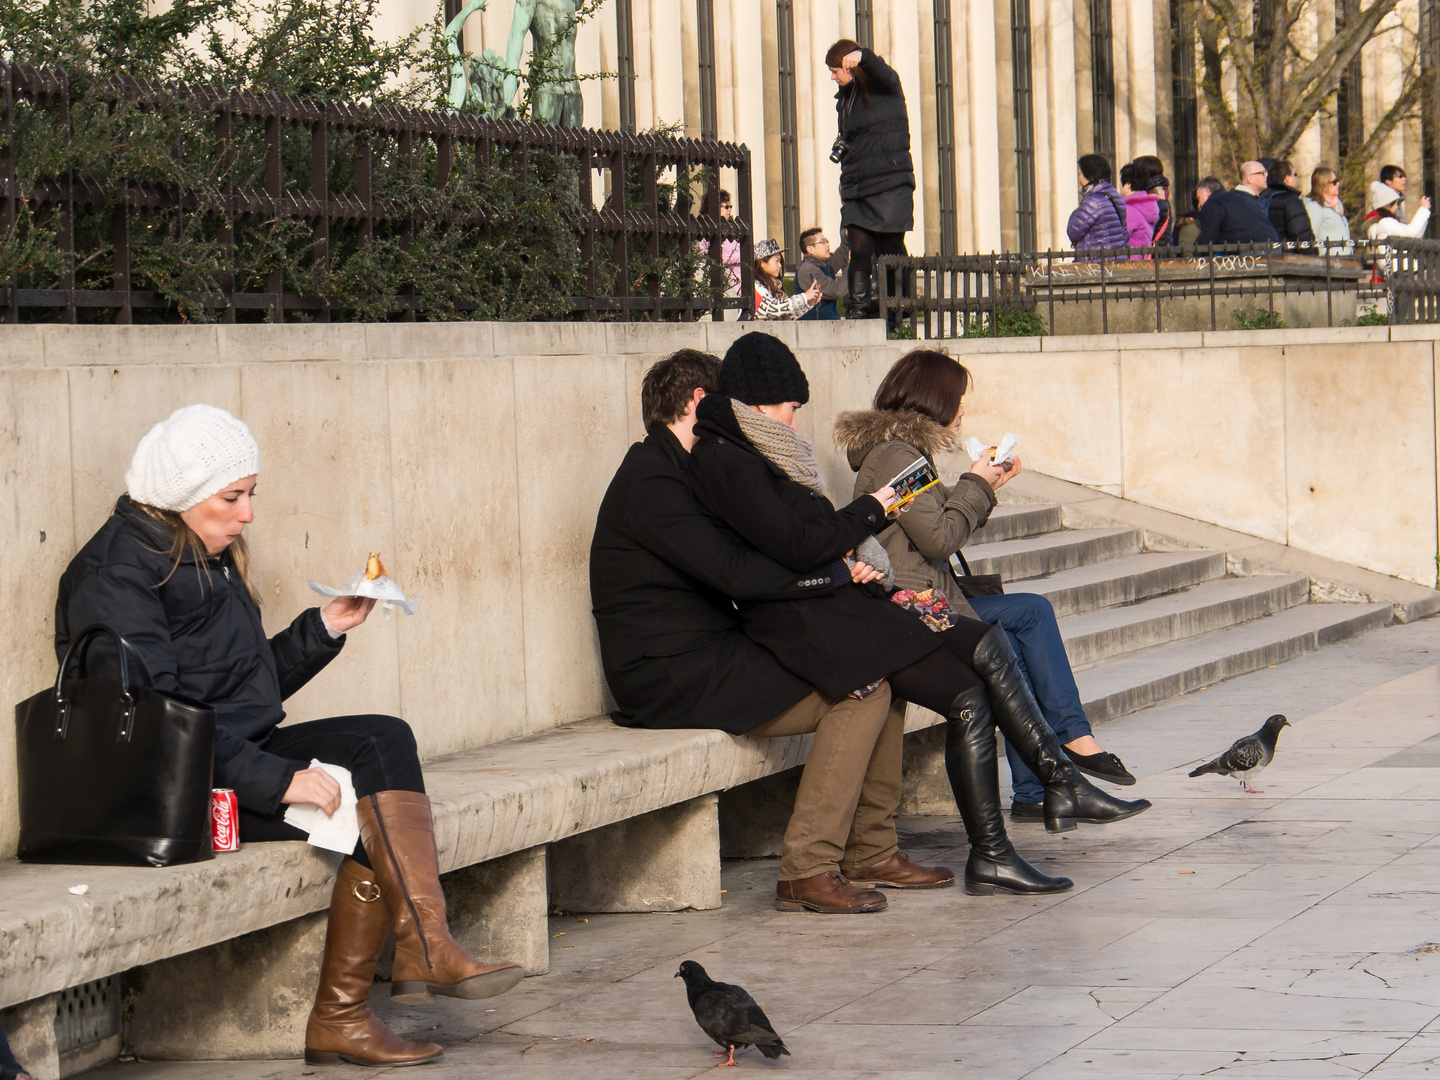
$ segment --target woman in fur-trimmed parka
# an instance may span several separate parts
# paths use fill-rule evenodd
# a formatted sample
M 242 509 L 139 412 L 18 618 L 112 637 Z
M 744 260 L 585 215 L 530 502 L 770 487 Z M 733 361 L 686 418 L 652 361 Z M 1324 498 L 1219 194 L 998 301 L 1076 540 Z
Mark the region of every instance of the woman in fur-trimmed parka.
M 1131 784 L 1136 782 L 1117 756 L 1105 752 L 1094 739 L 1083 708 L 1050 602 L 1041 595 L 1022 593 L 966 598 L 961 582 L 965 572 L 958 553 L 987 521 L 997 501 L 995 491 L 1020 472 L 1019 458 L 1000 466 L 984 456 L 950 486 L 940 482 L 913 499 L 899 519 L 877 537 L 889 555 L 897 589 L 938 590 L 957 613 L 1001 625 L 1011 640 L 1046 720 L 1064 745 L 1067 754 L 1083 772 L 1112 783 Z M 835 423 L 835 439 L 857 473 L 857 491 L 889 481 L 922 455 L 935 466 L 937 456 L 958 446 L 963 395 L 971 382 L 968 370 L 946 353 L 916 349 L 896 362 L 877 390 L 872 410 L 842 413 Z M 1043 787 L 1008 746 L 1015 797 L 1011 816 L 1016 821 L 1042 820 Z

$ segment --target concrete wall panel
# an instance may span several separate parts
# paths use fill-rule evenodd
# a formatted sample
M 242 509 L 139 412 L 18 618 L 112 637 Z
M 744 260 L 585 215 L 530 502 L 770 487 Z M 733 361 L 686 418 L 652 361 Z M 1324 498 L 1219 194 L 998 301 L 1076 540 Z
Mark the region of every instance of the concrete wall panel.
M 1124 496 L 1135 501 L 1196 517 L 1284 544 L 1286 527 L 1284 398 L 1283 358 L 1279 348 L 1122 352 Z M 1236 498 L 1236 473 L 1243 474 L 1244 498 Z
M 1285 411 L 1290 545 L 1430 586 L 1436 584 L 1436 476 L 1430 464 L 1436 459 L 1433 345 L 1421 342 L 1357 349 L 1336 345 L 1285 349 Z
M 6 710 L 54 682 L 56 665 L 52 643 L 57 580 L 76 549 L 72 513 L 69 405 L 66 372 L 39 369 L 0 371 L 0 543 L 5 569 L 0 578 L 0 610 L 5 628 L 5 663 L 0 666 L 0 690 Z M 14 726 L 9 713 L 0 725 L 0 858 L 13 853 L 18 830 Z
M 588 551 L 599 503 L 628 444 L 625 363 L 599 355 L 515 359 L 516 432 L 518 451 L 517 494 L 520 526 L 521 574 L 517 586 L 523 601 L 527 704 L 526 727 L 533 731 L 595 715 L 603 710 L 603 686 L 593 619 L 589 618 Z
M 387 374 L 395 522 L 394 553 L 388 568 L 421 605 L 415 618 L 401 618 L 398 628 L 402 715 L 412 723 L 423 755 L 440 754 L 521 733 L 525 709 L 524 617 L 518 583 L 521 577 L 513 368 L 508 360 L 390 363 Z M 457 649 L 463 639 L 472 646 Z
M 411 568 L 396 558 L 386 365 L 299 362 L 247 365 L 241 373 L 241 413 L 261 446 L 261 474 L 257 483 L 256 520 L 251 528 L 256 582 L 261 587 L 265 627 L 272 635 L 287 626 L 299 612 L 322 601 L 307 585 L 307 579 L 337 587 L 365 565 L 367 551 L 381 551 L 389 571 L 402 588 L 412 588 Z M 289 700 L 285 708 L 291 722 L 354 713 L 400 713 L 397 635 L 406 631 L 402 618 L 382 619 L 378 615 L 348 635 L 344 651 L 323 674 Z

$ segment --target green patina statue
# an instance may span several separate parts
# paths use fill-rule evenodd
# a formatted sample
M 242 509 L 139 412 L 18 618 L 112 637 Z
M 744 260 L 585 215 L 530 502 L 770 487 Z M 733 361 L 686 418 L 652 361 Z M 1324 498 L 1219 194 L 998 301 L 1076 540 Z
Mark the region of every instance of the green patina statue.
M 575 67 L 575 45 L 579 0 L 516 0 L 505 58 L 488 48 L 467 66 L 460 42 L 464 23 L 473 12 L 485 10 L 487 0 L 470 0 L 446 27 L 447 50 L 451 58 L 449 104 L 453 111 L 476 112 L 488 117 L 504 119 L 515 118 L 515 98 L 519 85 L 519 70 L 527 33 L 532 37 L 531 85 L 531 117 L 535 122 L 564 126 L 582 126 L 583 102 Z M 538 66 L 534 57 L 543 56 L 545 61 Z

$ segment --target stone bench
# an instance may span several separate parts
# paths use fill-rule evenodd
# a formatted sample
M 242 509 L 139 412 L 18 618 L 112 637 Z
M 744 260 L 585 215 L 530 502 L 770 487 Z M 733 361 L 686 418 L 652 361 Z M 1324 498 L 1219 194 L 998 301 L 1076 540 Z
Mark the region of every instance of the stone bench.
M 811 738 L 751 739 L 709 730 L 627 730 L 598 718 L 432 760 L 425 768 L 453 933 L 478 956 L 514 958 L 530 975 L 548 971 L 548 914 L 553 910 L 588 912 L 676 911 L 719 907 L 722 840 L 726 855 L 776 855 L 793 794 L 795 769 L 804 762 Z M 41 1079 L 70 1074 L 118 1052 L 119 994 L 126 995 L 128 1044 L 143 1058 L 258 1058 L 298 1056 L 318 967 L 336 858 L 300 843 L 251 844 L 207 862 L 162 869 L 0 863 L 0 1006 L 14 1006 L 3 1019 L 23 1060 Z M 114 1017 L 109 1034 L 103 1017 L 90 1023 L 103 1037 L 75 1047 L 56 1035 L 73 988 L 101 980 L 101 991 L 86 990 L 91 1007 L 101 998 Z M 938 718 L 913 708 L 907 727 L 922 729 Z M 83 896 L 67 889 L 87 884 Z

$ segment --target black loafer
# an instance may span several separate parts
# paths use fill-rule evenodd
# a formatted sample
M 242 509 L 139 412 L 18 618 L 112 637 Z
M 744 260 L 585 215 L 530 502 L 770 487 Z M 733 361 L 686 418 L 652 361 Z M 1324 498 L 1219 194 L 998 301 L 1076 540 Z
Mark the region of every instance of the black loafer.
M 1066 748 L 1065 752 L 1078 770 L 1094 778 L 1122 786 L 1130 786 L 1136 784 L 1136 779 L 1126 768 L 1123 763 L 1116 755 L 1106 752 L 1090 755 L 1082 755 Z
M 1043 805 L 1013 801 L 1010 812 L 1012 822 L 1037 823 L 1043 823 L 1045 819 Z

